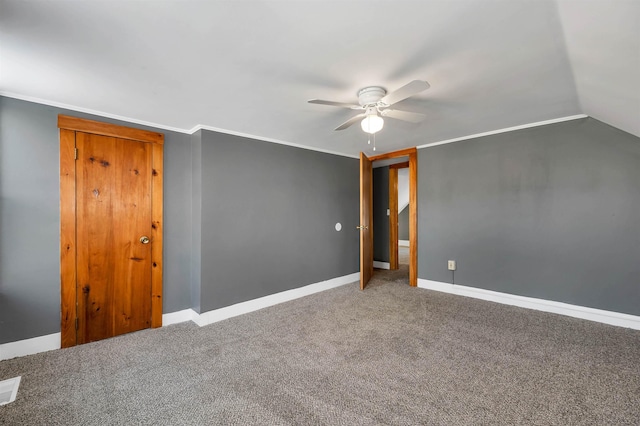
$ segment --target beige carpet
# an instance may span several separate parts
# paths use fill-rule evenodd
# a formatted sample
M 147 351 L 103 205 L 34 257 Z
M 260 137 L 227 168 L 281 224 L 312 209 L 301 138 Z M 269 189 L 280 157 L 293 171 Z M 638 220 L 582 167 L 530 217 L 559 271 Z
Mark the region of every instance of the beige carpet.
M 408 287 L 401 271 L 377 272 L 368 289 L 360 291 L 355 283 L 201 328 L 189 323 L 136 333 L 78 347 L 0 362 L 0 380 L 22 374 L 23 378 L 16 402 L 0 408 L 0 425 L 65 425 L 144 424 L 188 425 L 205 424 L 238 425 L 392 425 L 556 424 L 561 425 L 640 424 L 640 332 L 581 320 Z
M 400 265 L 409 265 L 409 247 L 399 246 L 398 249 L 398 261 Z

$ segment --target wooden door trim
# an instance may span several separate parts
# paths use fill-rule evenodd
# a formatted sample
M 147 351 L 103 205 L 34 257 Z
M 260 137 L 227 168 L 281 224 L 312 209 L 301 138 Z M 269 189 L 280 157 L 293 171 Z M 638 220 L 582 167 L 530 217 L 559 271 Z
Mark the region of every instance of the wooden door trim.
M 372 161 L 382 160 L 387 159 L 403 157 L 409 156 L 416 153 L 417 150 L 414 146 L 413 148 L 409 148 L 392 152 L 376 155 L 369 158 Z
M 398 168 L 394 168 L 390 167 L 389 172 L 389 189 L 388 187 L 389 195 L 389 261 L 391 270 L 396 270 L 399 268 L 398 251 Z
M 76 266 L 76 150 L 75 131 L 151 143 L 152 152 L 151 213 L 152 224 L 151 273 L 151 327 L 156 328 L 162 326 L 163 216 L 163 152 L 164 134 L 74 117 L 58 115 L 58 126 L 60 133 L 60 195 L 61 257 L 60 261 L 61 275 L 61 348 L 77 345 L 76 327 L 77 309 L 76 299 L 77 295 L 76 280 L 77 273 Z
M 77 316 L 76 307 L 76 227 L 75 166 L 75 131 L 60 128 L 60 241 L 61 247 L 60 251 L 61 295 L 61 347 L 64 348 L 76 345 L 76 321 Z
M 164 142 L 164 134 L 140 129 L 132 128 L 75 117 L 63 115 L 58 115 L 58 128 L 99 135 L 152 143 L 162 145 Z
M 409 269 L 409 284 L 415 288 L 417 285 L 417 252 L 418 248 L 417 241 L 418 237 L 417 222 L 417 187 L 418 183 L 417 178 L 417 149 L 415 147 L 377 155 L 369 158 L 370 161 L 375 161 L 408 156 L 410 194 L 409 195 L 409 236 L 410 240 Z
M 410 273 L 409 282 L 411 286 L 416 287 L 417 285 L 417 254 L 418 234 L 417 225 L 418 227 L 417 214 L 417 160 L 417 149 L 411 154 L 409 156 L 409 179 L 410 185 L 409 204 L 409 229 L 410 251 Z
M 408 168 L 409 166 L 409 161 L 405 161 L 407 162 L 398 163 L 389 165 L 389 168 L 392 169 L 397 169 Z

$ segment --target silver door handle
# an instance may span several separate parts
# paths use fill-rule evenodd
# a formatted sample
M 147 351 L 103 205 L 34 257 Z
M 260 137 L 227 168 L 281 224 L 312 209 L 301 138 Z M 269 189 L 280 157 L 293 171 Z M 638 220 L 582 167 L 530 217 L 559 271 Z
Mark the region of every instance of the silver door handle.
M 368 226 L 356 226 L 356 229 L 368 229 Z
M 143 236 L 140 238 L 140 242 L 143 244 L 147 244 L 151 241 L 150 240 L 148 236 Z

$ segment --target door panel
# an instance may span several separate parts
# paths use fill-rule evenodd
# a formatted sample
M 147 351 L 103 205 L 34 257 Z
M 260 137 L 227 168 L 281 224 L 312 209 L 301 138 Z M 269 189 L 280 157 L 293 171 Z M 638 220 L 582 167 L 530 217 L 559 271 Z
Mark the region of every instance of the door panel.
M 85 343 L 151 327 L 151 243 L 144 244 L 139 240 L 143 236 L 151 236 L 151 207 L 152 151 L 150 143 L 84 133 L 76 131 L 76 144 L 78 155 L 76 175 L 77 223 L 77 302 L 78 327 L 77 343 Z
M 361 152 L 360 155 L 360 224 L 359 228 L 360 232 L 360 288 L 364 289 L 373 274 L 373 234 L 372 207 L 373 195 L 372 172 L 372 163 L 366 155 Z

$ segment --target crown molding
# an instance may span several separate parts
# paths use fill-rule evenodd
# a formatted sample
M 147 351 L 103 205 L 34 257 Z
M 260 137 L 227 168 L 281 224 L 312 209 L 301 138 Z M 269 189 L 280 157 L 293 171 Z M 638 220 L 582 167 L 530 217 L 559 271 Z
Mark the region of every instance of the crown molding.
M 294 147 L 329 154 L 352 158 L 359 159 L 359 156 L 339 152 L 325 149 L 312 147 L 290 142 L 284 141 L 277 139 L 258 136 L 240 132 L 223 129 L 205 125 L 197 125 L 187 133 L 192 134 L 200 130 L 205 130 L 242 137 L 247 138 Z
M 276 139 L 199 124 L 190 129 L 186 129 L 174 127 L 104 112 L 34 97 L 5 91 L 0 91 L 0 96 L 16 99 L 93 115 L 154 128 L 190 135 L 200 130 L 205 130 L 273 143 L 334 155 L 351 158 L 360 158 L 356 155 L 352 155 L 335 151 L 312 147 Z M 585 113 L 571 116 L 537 122 L 479 133 L 441 141 L 424 144 L 416 147 L 418 149 L 426 148 L 450 143 L 519 130 L 529 128 L 585 118 L 589 117 Z
M 160 124 L 95 110 L 29 96 L 5 91 L 0 91 L 0 96 L 50 106 L 112 119 L 168 131 L 190 135 L 200 130 L 205 130 L 273 143 L 339 156 L 351 158 L 359 158 L 359 156 L 302 145 L 277 139 L 264 137 L 200 124 L 190 129 L 179 128 Z
M 159 129 L 180 133 L 189 134 L 187 130 L 179 128 L 146 121 L 118 115 L 90 109 L 62 103 L 10 92 L 0 91 L 0 96 L 16 99 L 39 104 L 50 106 L 93 115 L 145 126 L 152 127 Z
M 568 121 L 586 118 L 589 116 L 585 114 L 580 114 L 576 115 L 570 116 L 560 118 L 542 121 L 521 125 L 475 134 L 465 136 L 441 141 L 424 144 L 416 147 L 419 149 L 431 147 L 466 140 L 503 133 L 529 128 L 537 127 Z

